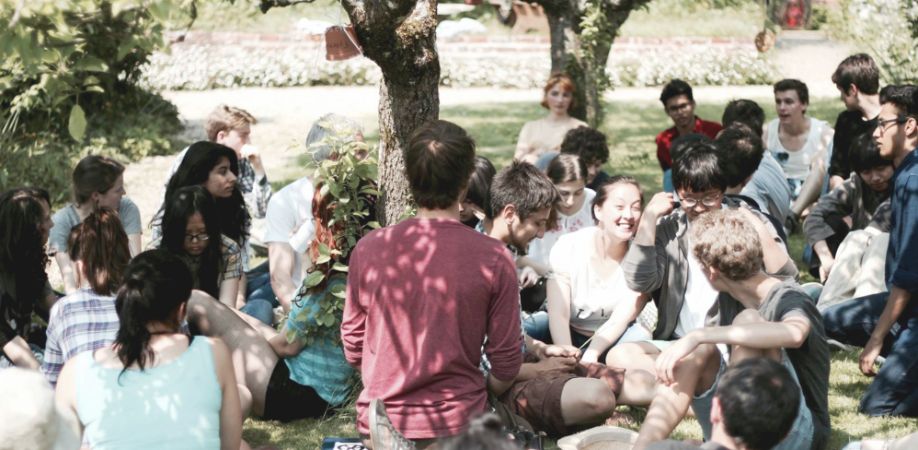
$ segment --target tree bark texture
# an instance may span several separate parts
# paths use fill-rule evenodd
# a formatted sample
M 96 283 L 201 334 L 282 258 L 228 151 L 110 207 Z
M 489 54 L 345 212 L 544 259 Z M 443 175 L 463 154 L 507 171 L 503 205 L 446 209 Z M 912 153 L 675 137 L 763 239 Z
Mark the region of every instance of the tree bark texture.
M 551 37 L 551 72 L 562 71 L 568 73 L 573 79 L 578 88 L 575 98 L 576 106 L 570 110 L 571 115 L 586 121 L 591 127 L 597 127 L 603 118 L 602 97 L 602 82 L 595 75 L 606 67 L 612 44 L 620 29 L 632 11 L 647 4 L 650 0 L 533 0 L 542 6 L 547 15 Z M 594 8 L 601 3 L 605 18 L 599 30 L 599 38 L 589 49 L 582 38 L 583 29 L 581 25 L 590 8 Z
M 350 17 L 365 55 L 381 68 L 383 78 L 380 85 L 379 124 L 380 131 L 379 172 L 381 195 L 378 205 L 380 222 L 384 225 L 397 223 L 413 205 L 405 170 L 404 151 L 414 131 L 425 122 L 438 118 L 440 66 L 436 46 L 437 0 L 342 0 L 342 4 Z

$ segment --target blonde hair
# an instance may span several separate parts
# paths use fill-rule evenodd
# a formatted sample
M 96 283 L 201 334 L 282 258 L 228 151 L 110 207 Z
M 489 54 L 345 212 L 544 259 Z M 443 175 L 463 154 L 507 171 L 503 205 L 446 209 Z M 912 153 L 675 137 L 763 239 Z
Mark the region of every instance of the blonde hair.
M 222 104 L 214 109 L 208 116 L 205 123 L 205 132 L 209 141 L 215 142 L 219 132 L 224 131 L 228 131 L 241 128 L 246 125 L 253 125 L 258 122 L 250 113 L 243 109 Z
M 695 256 L 703 266 L 715 268 L 727 278 L 734 281 L 740 281 L 748 279 L 763 269 L 763 252 L 758 234 L 741 211 L 730 209 L 722 209 L 702 214 L 692 222 L 690 239 L 693 245 L 692 250 Z

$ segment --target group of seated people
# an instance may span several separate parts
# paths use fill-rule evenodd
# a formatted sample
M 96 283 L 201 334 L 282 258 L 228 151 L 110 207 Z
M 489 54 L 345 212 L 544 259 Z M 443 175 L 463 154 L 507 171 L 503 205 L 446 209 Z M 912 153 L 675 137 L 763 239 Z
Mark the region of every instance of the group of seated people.
M 778 119 L 766 126 L 763 111 L 753 100 L 733 100 L 725 109 L 722 125 L 695 117 L 692 88 L 677 79 L 664 86 L 661 102 L 675 124 L 657 137 L 665 190 L 649 196 L 634 177 L 604 173 L 610 155 L 605 135 L 568 116 L 575 85 L 564 75 L 553 76 L 544 90 L 549 117 L 523 126 L 515 160 L 500 170 L 476 152 L 473 138 L 458 125 L 437 119 L 417 129 L 404 151 L 405 173 L 417 211 L 414 217 L 375 230 L 376 185 L 361 178 L 345 192 L 330 179 L 302 177 L 273 194 L 258 152 L 249 143 L 253 116 L 237 107 L 219 106 L 204 125 L 209 138 L 183 149 L 171 171 L 147 250 L 142 252 L 139 208 L 125 196 L 123 166 L 109 157 L 87 156 L 73 170 L 73 202 L 52 215 L 49 193 L 37 188 L 13 188 L 0 196 L 0 365 L 39 371 L 56 390 L 57 413 L 75 418 L 74 431 L 89 448 L 246 448 L 241 425 L 246 415 L 281 421 L 323 416 L 348 404 L 358 386 L 356 428 L 370 449 L 465 448 L 480 439 L 499 439 L 486 418 L 469 428 L 470 420 L 490 410 L 507 426 L 558 437 L 605 422 L 620 404 L 647 409 L 633 448 L 695 448 L 666 440 L 691 409 L 710 448 L 825 449 L 831 430 L 828 403 L 830 343 L 865 347 L 858 361 L 863 374 L 875 376 L 859 408 L 864 414 L 918 416 L 918 368 L 914 351 L 918 309 L 909 299 L 918 289 L 918 269 L 910 255 L 918 242 L 918 88 L 908 85 L 879 87 L 879 72 L 868 55 L 845 58 L 833 76 L 847 108 L 832 131 L 825 122 L 806 118 L 807 86 L 793 79 L 774 85 Z M 326 168 L 372 166 L 358 124 L 331 114 L 318 120 L 306 139 L 312 155 Z M 798 270 L 788 251 L 787 236 L 801 219 L 820 283 L 800 287 Z M 250 268 L 254 221 L 263 219 L 267 262 Z M 63 297 L 48 282 L 46 241 L 62 274 Z M 359 202 L 372 212 L 343 218 L 333 213 L 338 202 Z

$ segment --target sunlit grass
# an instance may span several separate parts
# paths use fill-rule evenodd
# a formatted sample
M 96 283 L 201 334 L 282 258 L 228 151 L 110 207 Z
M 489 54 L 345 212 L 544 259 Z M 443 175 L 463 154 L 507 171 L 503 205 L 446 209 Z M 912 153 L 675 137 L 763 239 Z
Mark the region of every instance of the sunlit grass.
M 610 163 L 604 169 L 613 174 L 630 174 L 641 182 L 648 197 L 661 188 L 660 170 L 656 160 L 654 138 L 659 131 L 671 125 L 658 101 L 607 104 L 607 117 L 600 128 L 609 135 Z M 832 354 L 829 405 L 833 428 L 829 450 L 839 449 L 850 441 L 870 437 L 898 437 L 918 430 L 918 420 L 902 418 L 873 418 L 857 413 L 859 399 L 871 380 L 861 375 L 857 367 L 858 352 Z M 489 157 L 498 168 L 510 163 L 518 134 L 523 124 L 544 114 L 544 110 L 534 103 L 498 103 L 442 108 L 441 118 L 455 122 L 467 129 L 477 142 L 479 153 Z M 353 405 L 348 405 L 337 415 L 321 420 L 303 420 L 286 424 L 249 419 L 245 425 L 245 438 L 255 445 L 270 443 L 282 449 L 318 449 L 324 436 L 356 437 Z M 809 114 L 832 123 L 840 110 L 841 103 L 834 100 L 819 100 L 810 105 Z M 701 433 L 696 421 L 690 418 L 683 421 L 672 436 L 677 439 L 701 439 Z M 812 281 L 800 259 L 804 242 L 799 232 L 790 237 L 791 252 L 797 263 L 804 281 Z M 703 103 L 697 107 L 698 116 L 719 121 L 724 105 Z M 774 115 L 771 99 L 757 99 L 771 119 Z M 645 412 L 637 407 L 632 414 L 634 419 L 632 428 L 639 426 Z M 378 142 L 378 133 L 367 134 L 370 143 Z M 546 448 L 556 448 L 552 440 Z

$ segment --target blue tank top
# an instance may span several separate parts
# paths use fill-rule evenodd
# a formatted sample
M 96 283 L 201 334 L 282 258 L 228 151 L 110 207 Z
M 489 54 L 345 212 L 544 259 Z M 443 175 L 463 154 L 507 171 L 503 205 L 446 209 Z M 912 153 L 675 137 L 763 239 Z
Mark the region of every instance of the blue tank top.
M 93 359 L 93 352 L 85 352 L 76 356 L 76 398 L 78 416 L 85 427 L 84 442 L 95 450 L 118 449 L 220 449 L 220 414 L 222 395 L 216 373 L 211 344 L 204 338 L 193 339 L 187 351 L 174 360 L 142 371 L 129 369 L 120 378 L 121 368 L 104 368 Z

